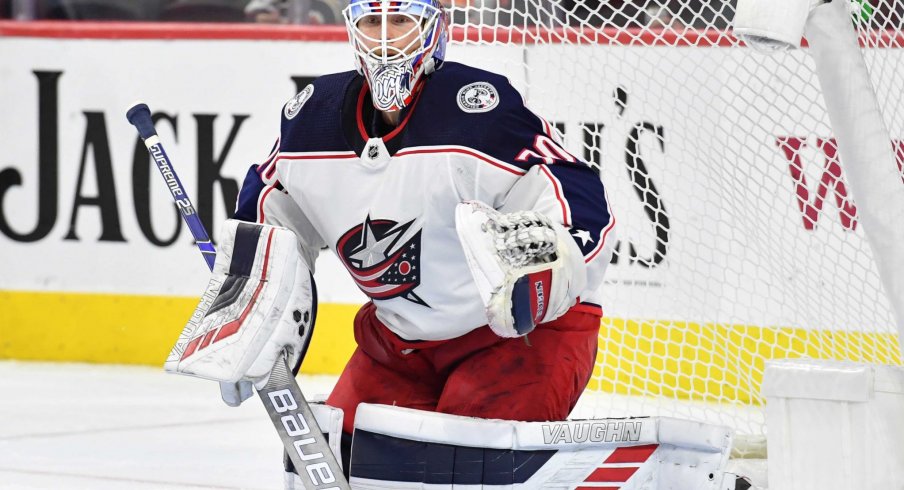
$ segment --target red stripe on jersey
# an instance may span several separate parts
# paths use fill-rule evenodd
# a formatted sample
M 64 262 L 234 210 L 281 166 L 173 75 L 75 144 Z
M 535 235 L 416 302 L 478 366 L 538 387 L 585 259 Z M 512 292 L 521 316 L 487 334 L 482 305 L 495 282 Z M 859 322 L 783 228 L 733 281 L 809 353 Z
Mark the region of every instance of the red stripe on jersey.
M 622 447 L 616 448 L 613 452 L 603 463 L 645 463 L 658 447 L 658 444 L 651 444 L 649 445 Z
M 276 171 L 277 167 L 277 163 L 279 162 L 280 158 L 278 155 L 277 158 L 272 162 L 270 166 L 266 172 L 265 177 L 267 179 L 272 179 Z
M 562 193 L 560 182 L 552 174 L 546 165 L 542 165 L 540 168 L 551 182 L 555 193 L 556 198 L 559 202 L 562 208 L 562 213 L 563 225 L 567 227 L 571 226 L 569 217 L 570 214 L 568 205 Z
M 614 215 L 610 215 L 610 222 L 607 226 L 603 231 L 600 241 L 598 245 L 585 259 L 585 263 L 588 263 L 594 259 L 600 252 L 604 247 L 607 237 L 609 233 L 613 228 L 616 221 Z
M 495 161 L 484 155 L 466 148 L 452 147 L 440 147 L 436 148 L 403 150 L 395 154 L 396 157 L 417 154 L 455 153 L 465 154 L 479 159 L 496 167 L 516 175 L 521 176 L 525 174 L 525 171 L 513 166 L 508 166 L 504 163 Z
M 409 109 L 404 120 L 392 131 L 390 133 L 383 137 L 384 142 L 388 142 L 393 138 L 398 135 L 407 124 L 413 113 L 422 92 L 422 89 L 424 80 L 423 78 L 418 81 L 416 86 L 414 89 L 415 93 Z
M 274 159 L 279 153 L 279 148 L 280 138 L 277 138 L 276 142 L 271 152 L 262 164 L 258 166 L 257 172 L 260 176 L 267 169 L 268 165 L 272 163 Z
M 584 481 L 587 482 L 625 482 L 640 468 L 636 467 L 612 467 L 608 468 L 598 468 L 591 473 Z
M 259 175 L 264 175 L 264 172 L 267 172 L 266 178 L 271 178 L 274 170 L 271 170 L 276 167 L 274 161 L 277 154 L 275 154 L 270 157 L 262 164 L 258 167 L 257 171 Z M 273 163 L 273 167 L 269 166 Z
M 344 159 L 357 158 L 358 156 L 353 152 L 329 153 L 317 153 L 313 152 L 309 154 L 289 155 L 281 154 L 274 160 L 266 178 L 272 178 L 277 168 L 277 163 L 282 160 L 295 160 L 318 159 Z
M 345 159 L 358 158 L 358 155 L 350 151 L 348 152 L 344 152 L 330 153 L 326 152 L 322 153 L 315 152 L 289 155 L 284 154 L 279 156 L 276 160 L 307 160 L 314 159 L 312 160 L 321 159 Z
M 364 124 L 362 115 L 363 113 L 363 104 L 365 96 L 368 90 L 368 86 L 366 82 L 361 87 L 356 105 L 356 120 L 358 129 L 361 136 L 363 140 L 367 141 L 369 138 Z
M 418 81 L 413 93 L 409 100 L 414 100 L 410 104 L 410 108 L 405 117 L 390 133 L 382 137 L 384 143 L 388 142 L 400 133 L 407 124 L 412 115 L 422 92 L 423 83 L 423 79 Z M 363 109 L 365 96 L 369 89 L 367 83 L 363 83 L 356 105 L 356 121 L 359 133 L 364 141 L 372 139 L 368 134 L 363 119 Z
M 588 263 L 594 259 L 604 247 L 608 234 L 615 225 L 616 219 L 609 203 L 608 193 L 604 187 L 604 195 L 607 210 L 610 216 L 610 222 L 602 232 L 598 246 L 585 258 L 585 263 Z
M 282 160 L 314 159 L 334 159 L 355 158 L 358 156 L 353 152 L 329 153 L 316 153 L 312 152 L 311 154 L 294 155 L 278 154 L 267 172 L 266 178 L 271 179 L 276 171 L 278 162 Z
M 260 223 L 265 223 L 264 202 L 271 191 L 275 190 L 275 187 L 268 187 L 264 192 L 261 197 L 259 201 L 258 219 L 257 222 Z
M 541 121 L 542 121 L 544 126 L 544 130 L 547 135 L 552 136 L 552 132 L 550 128 L 550 125 L 546 119 L 541 117 Z
M 280 160 L 280 153 L 277 151 L 273 158 L 267 163 L 271 166 L 267 169 L 265 177 L 268 179 L 272 179 L 276 171 L 278 161 Z

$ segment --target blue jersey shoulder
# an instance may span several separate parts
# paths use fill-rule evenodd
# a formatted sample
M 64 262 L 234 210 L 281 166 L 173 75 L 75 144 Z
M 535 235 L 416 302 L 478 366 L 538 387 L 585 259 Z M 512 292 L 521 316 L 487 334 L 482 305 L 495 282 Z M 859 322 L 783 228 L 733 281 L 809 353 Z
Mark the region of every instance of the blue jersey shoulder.
M 452 145 L 472 148 L 504 161 L 515 163 L 516 157 L 523 149 L 532 145 L 536 135 L 544 132 L 544 122 L 526 107 L 521 95 L 503 75 L 457 63 L 448 62 L 429 78 L 413 115 L 406 146 L 441 146 Z
M 312 151 L 346 151 L 350 148 L 341 134 L 341 109 L 351 86 L 358 76 L 354 70 L 321 76 L 317 78 L 283 106 L 281 130 L 281 151 L 295 152 Z
M 546 133 L 545 122 L 526 107 L 521 95 L 503 75 L 453 62 L 447 62 L 427 79 L 422 92 L 410 108 L 411 116 L 399 138 L 392 142 L 393 152 L 401 148 L 427 146 L 452 146 L 472 148 L 497 159 L 524 167 L 531 165 L 518 159 L 525 149 L 533 146 L 537 136 Z M 358 100 L 362 92 L 363 78 L 353 70 L 319 77 L 283 106 L 280 152 L 320 152 L 360 150 L 363 146 L 356 123 Z

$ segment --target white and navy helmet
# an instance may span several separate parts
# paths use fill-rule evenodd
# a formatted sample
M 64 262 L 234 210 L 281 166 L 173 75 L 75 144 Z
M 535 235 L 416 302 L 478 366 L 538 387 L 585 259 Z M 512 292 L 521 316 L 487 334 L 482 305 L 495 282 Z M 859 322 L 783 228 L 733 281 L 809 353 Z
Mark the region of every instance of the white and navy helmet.
M 343 12 L 351 44 L 355 52 L 356 67 L 360 73 L 366 77 L 375 108 L 384 111 L 399 111 L 410 103 L 423 76 L 431 73 L 440 67 L 444 59 L 448 33 L 448 25 L 445 10 L 439 0 L 351 0 Z M 387 38 L 388 15 L 401 14 L 414 19 L 412 30 L 394 38 Z M 359 28 L 359 22 L 368 17 L 379 17 L 382 35 L 378 38 L 369 36 Z M 407 46 L 398 47 L 394 44 L 412 35 L 414 28 L 416 32 Z

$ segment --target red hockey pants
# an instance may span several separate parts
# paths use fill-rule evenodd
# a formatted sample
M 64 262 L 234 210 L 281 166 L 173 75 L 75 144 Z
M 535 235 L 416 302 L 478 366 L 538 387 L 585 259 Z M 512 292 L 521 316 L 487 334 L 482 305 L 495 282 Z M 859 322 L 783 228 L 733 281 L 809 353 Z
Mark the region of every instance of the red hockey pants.
M 600 309 L 578 304 L 559 319 L 539 326 L 525 338 L 506 339 L 497 336 L 486 325 L 452 340 L 407 342 L 393 333 L 376 318 L 374 304 L 368 303 L 359 310 L 354 322 L 354 333 L 358 345 L 326 403 L 344 410 L 344 431 L 352 433 L 357 405 L 361 403 L 378 403 L 458 415 L 526 421 L 564 420 L 573 408 L 591 376 L 595 360 L 600 322 Z

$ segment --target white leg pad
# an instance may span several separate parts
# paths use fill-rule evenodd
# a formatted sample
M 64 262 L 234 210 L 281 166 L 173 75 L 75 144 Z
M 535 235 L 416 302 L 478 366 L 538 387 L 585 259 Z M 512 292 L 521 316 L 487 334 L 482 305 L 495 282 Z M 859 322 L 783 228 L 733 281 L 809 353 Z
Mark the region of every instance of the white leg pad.
M 667 489 L 726 490 L 723 473 L 730 452 L 731 430 L 725 427 L 663 417 L 585 420 L 558 422 L 521 422 L 463 417 L 381 405 L 361 404 L 357 410 L 351 467 L 351 484 L 354 489 L 427 488 L 433 490 L 463 488 L 458 485 L 478 485 L 472 488 L 564 489 L 586 486 L 618 487 L 622 490 L 652 490 Z

